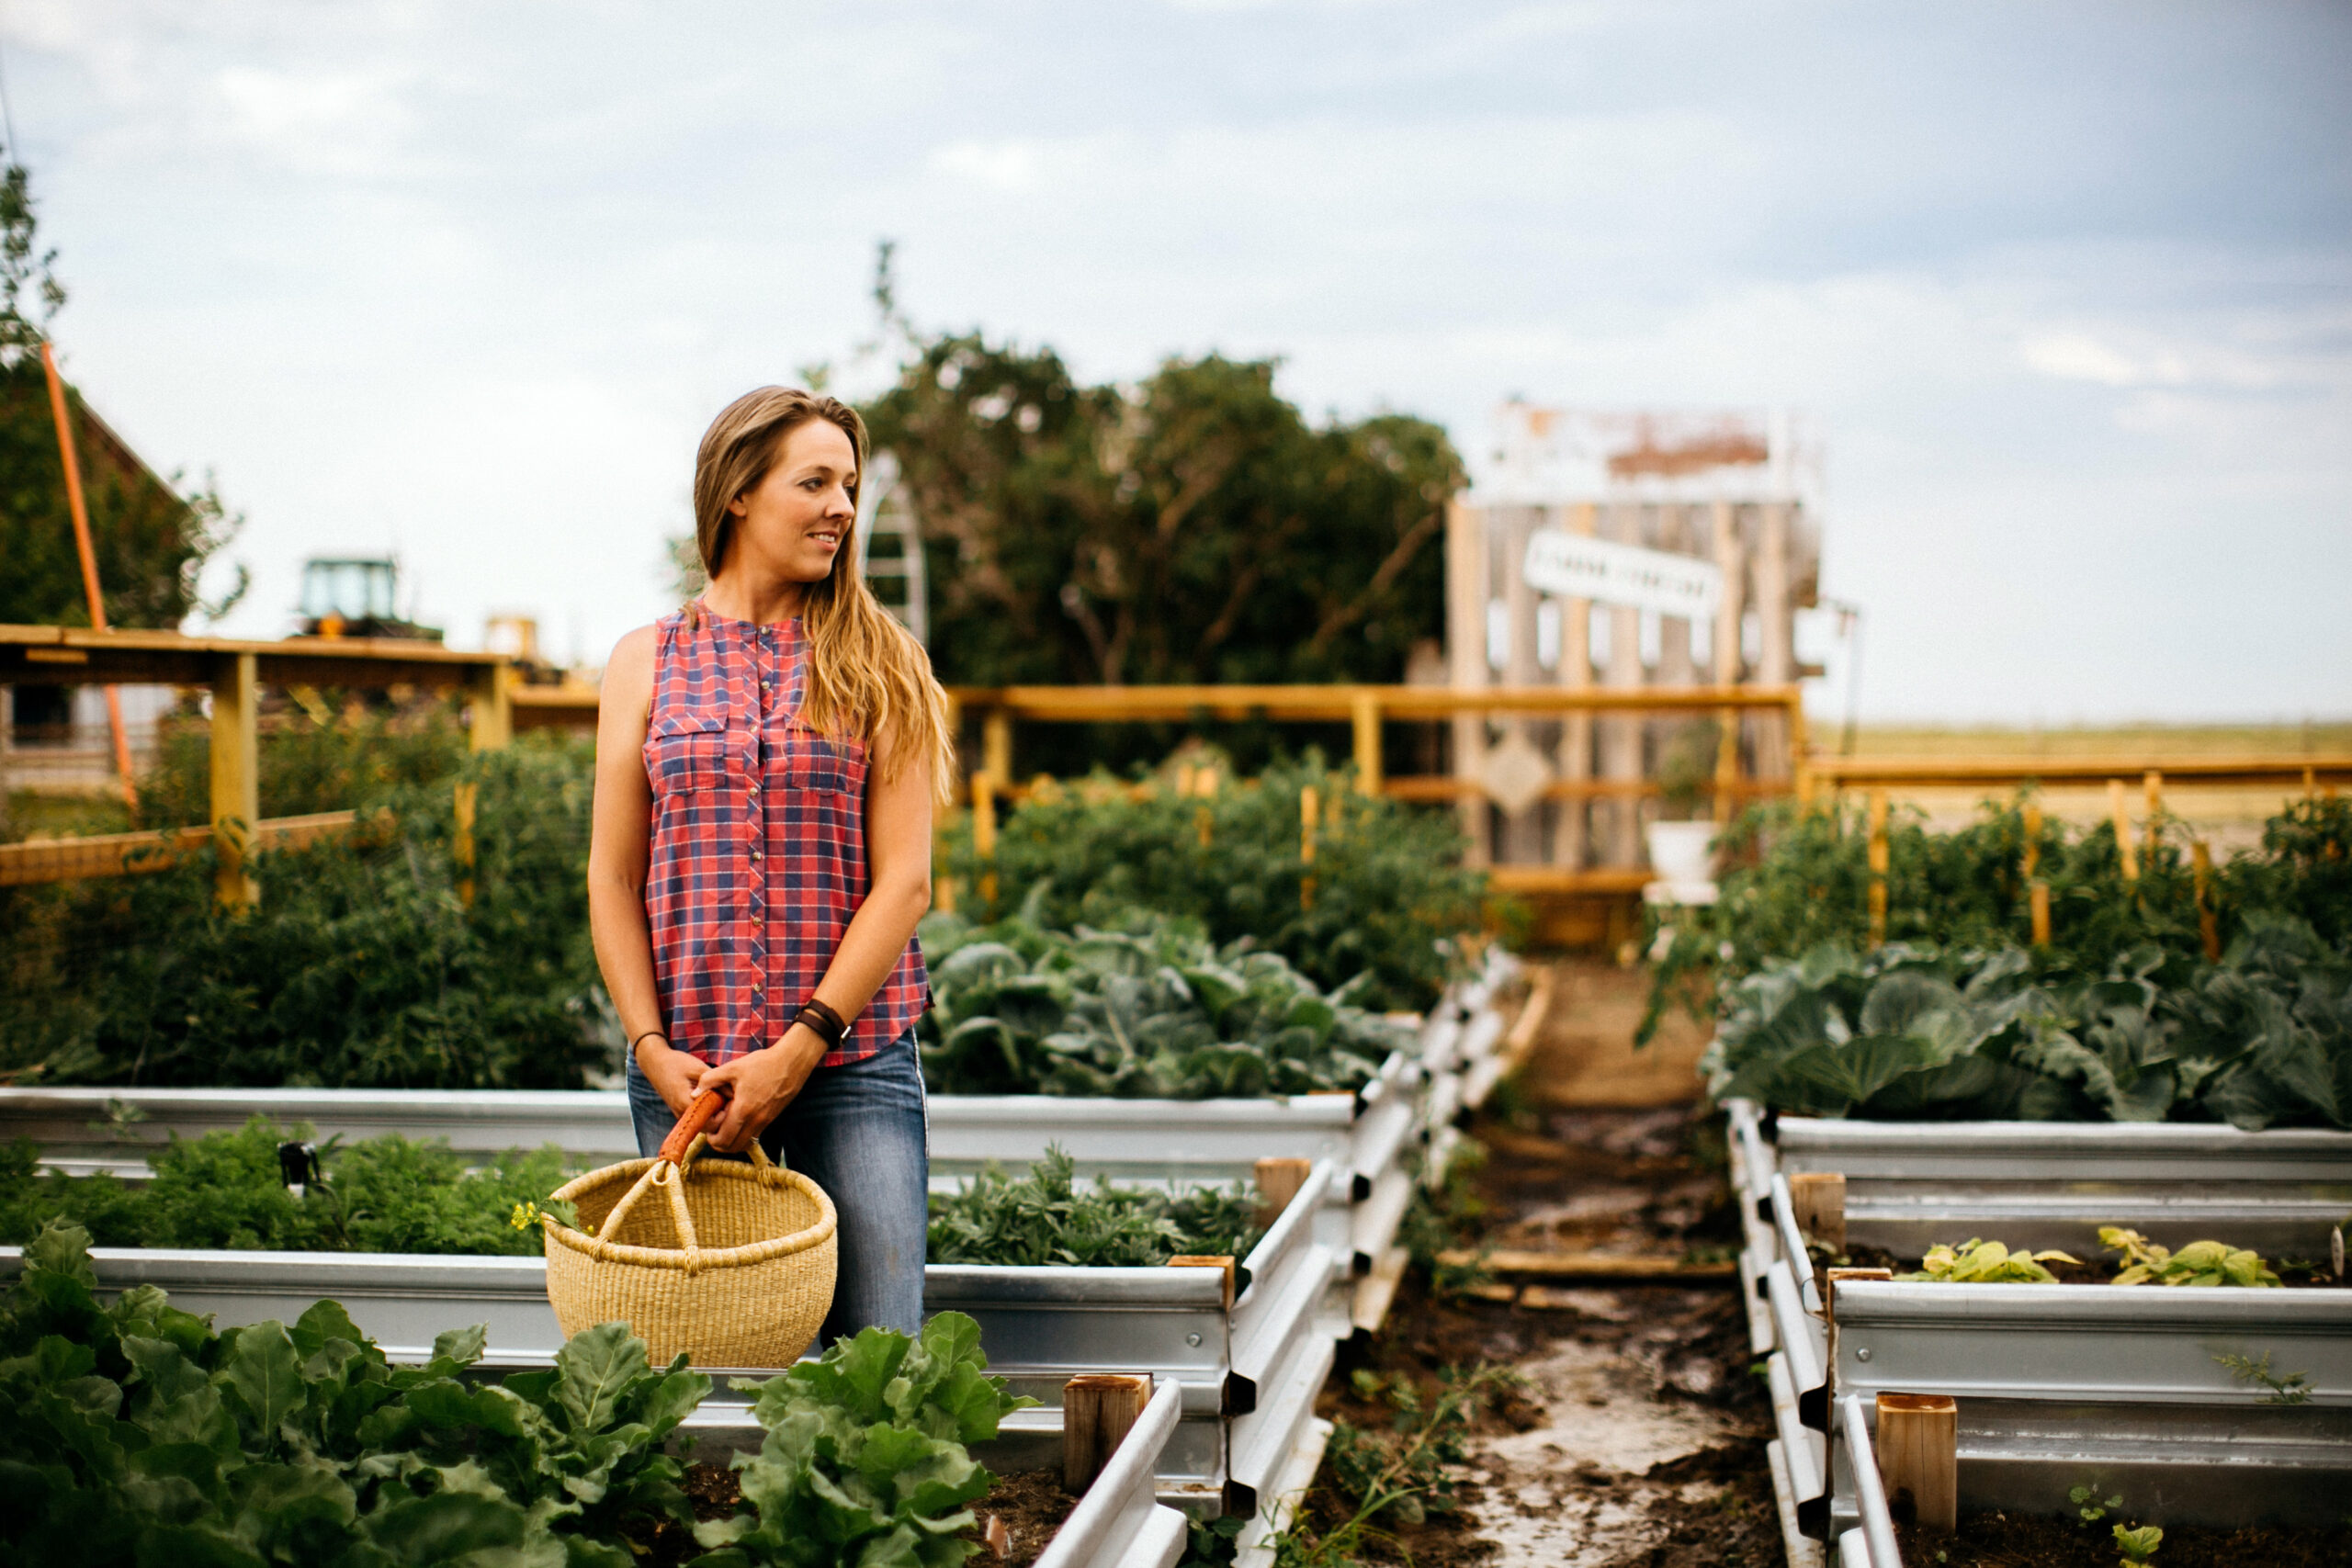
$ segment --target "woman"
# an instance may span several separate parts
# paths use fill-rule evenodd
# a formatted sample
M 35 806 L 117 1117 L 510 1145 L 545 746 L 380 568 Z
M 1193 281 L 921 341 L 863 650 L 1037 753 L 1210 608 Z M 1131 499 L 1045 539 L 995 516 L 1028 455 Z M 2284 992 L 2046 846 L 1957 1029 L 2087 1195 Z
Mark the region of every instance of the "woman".
M 699 1090 L 728 1096 L 711 1146 L 739 1156 L 753 1141 L 829 1192 L 840 1214 L 838 1283 L 823 1341 L 873 1324 L 912 1334 L 921 1320 L 927 1177 L 923 1095 L 912 1031 L 930 997 L 914 930 L 929 907 L 932 814 L 951 773 L 946 699 L 920 645 L 876 603 L 855 570 L 854 525 L 867 441 L 860 416 L 837 400 L 765 387 L 730 403 L 701 439 L 694 484 L 697 547 L 710 581 L 700 599 L 617 644 L 603 682 L 589 876 L 593 936 L 604 979 L 631 1043 L 627 1083 L 640 1151 L 650 1156 Z

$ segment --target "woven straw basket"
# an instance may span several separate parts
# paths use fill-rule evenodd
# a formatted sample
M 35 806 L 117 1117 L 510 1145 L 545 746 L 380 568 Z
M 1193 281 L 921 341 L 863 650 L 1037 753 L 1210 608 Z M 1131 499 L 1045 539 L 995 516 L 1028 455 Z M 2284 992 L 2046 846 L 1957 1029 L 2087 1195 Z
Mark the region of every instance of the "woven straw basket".
M 645 1341 L 657 1367 L 683 1351 L 698 1366 L 753 1369 L 787 1368 L 812 1342 L 833 1300 L 836 1268 L 836 1210 L 827 1194 L 805 1175 L 775 1166 L 754 1142 L 750 1163 L 694 1157 L 708 1146 L 701 1131 L 723 1103 L 714 1093 L 696 1098 L 654 1158 L 623 1162 L 580 1176 L 553 1195 L 578 1205 L 580 1231 L 551 1222 L 543 1226 L 548 1297 L 566 1337 L 604 1322 L 626 1321 Z

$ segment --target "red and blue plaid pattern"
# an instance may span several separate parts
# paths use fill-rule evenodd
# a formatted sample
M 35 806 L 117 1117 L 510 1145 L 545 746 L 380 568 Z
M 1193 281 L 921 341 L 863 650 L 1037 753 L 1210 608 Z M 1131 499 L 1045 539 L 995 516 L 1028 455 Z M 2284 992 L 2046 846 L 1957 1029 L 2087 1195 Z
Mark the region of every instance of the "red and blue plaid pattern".
M 807 649 L 797 620 L 766 627 L 715 615 L 697 604 L 661 620 L 653 695 L 644 757 L 652 793 L 646 903 L 660 1003 L 671 1044 L 714 1066 L 775 1042 L 816 989 L 870 885 L 865 846 L 866 747 L 820 737 L 800 721 Z M 927 973 L 918 942 L 911 940 L 895 969 L 822 1066 L 867 1059 L 910 1027 L 930 1005 Z

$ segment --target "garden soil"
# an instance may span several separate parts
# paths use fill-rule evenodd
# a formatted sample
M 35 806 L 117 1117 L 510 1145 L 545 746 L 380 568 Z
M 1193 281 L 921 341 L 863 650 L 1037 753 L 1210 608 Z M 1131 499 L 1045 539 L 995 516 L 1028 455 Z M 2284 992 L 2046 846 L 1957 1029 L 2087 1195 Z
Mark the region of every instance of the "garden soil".
M 1374 1428 L 1394 1418 L 1376 1391 L 1365 1399 L 1353 1374 L 1409 1378 L 1433 1399 L 1442 1370 L 1499 1361 L 1516 1370 L 1521 1386 L 1480 1416 L 1456 1468 L 1457 1507 L 1365 1543 L 1366 1562 L 1444 1568 L 1477 1563 L 1501 1568 L 1762 1568 L 1783 1561 L 1764 1449 L 1770 1414 L 1735 1290 L 1678 1282 L 1589 1288 L 1491 1283 L 1478 1295 L 1435 1293 L 1409 1280 L 1379 1337 L 1350 1345 L 1318 1409 L 1324 1416 Z M 1634 1057 L 1629 1046 L 1645 984 L 1642 972 L 1599 964 L 1560 964 L 1552 1008 L 1517 1086 L 1499 1094 L 1471 1131 L 1490 1152 L 1475 1182 L 1482 1235 L 1499 1248 L 1679 1259 L 1731 1256 L 1739 1237 L 1718 1134 L 1694 1110 L 1690 1050 L 1677 1066 Z M 1327 1529 L 1344 1517 L 1328 1463 L 1309 1503 L 1315 1522 Z M 1613 1084 L 1611 1066 L 1622 1061 L 1640 1069 Z

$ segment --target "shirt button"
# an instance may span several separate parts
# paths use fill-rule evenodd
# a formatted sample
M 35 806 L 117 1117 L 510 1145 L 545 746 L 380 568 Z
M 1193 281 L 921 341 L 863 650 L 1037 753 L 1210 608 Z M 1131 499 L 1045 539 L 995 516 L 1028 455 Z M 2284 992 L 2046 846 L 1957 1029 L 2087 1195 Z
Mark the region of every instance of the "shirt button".
M 755 912 L 750 916 L 750 923 L 755 927 L 760 926 L 763 922 L 763 917 Z
M 763 852 L 759 850 L 755 849 L 751 852 L 751 858 L 755 862 L 763 859 Z

